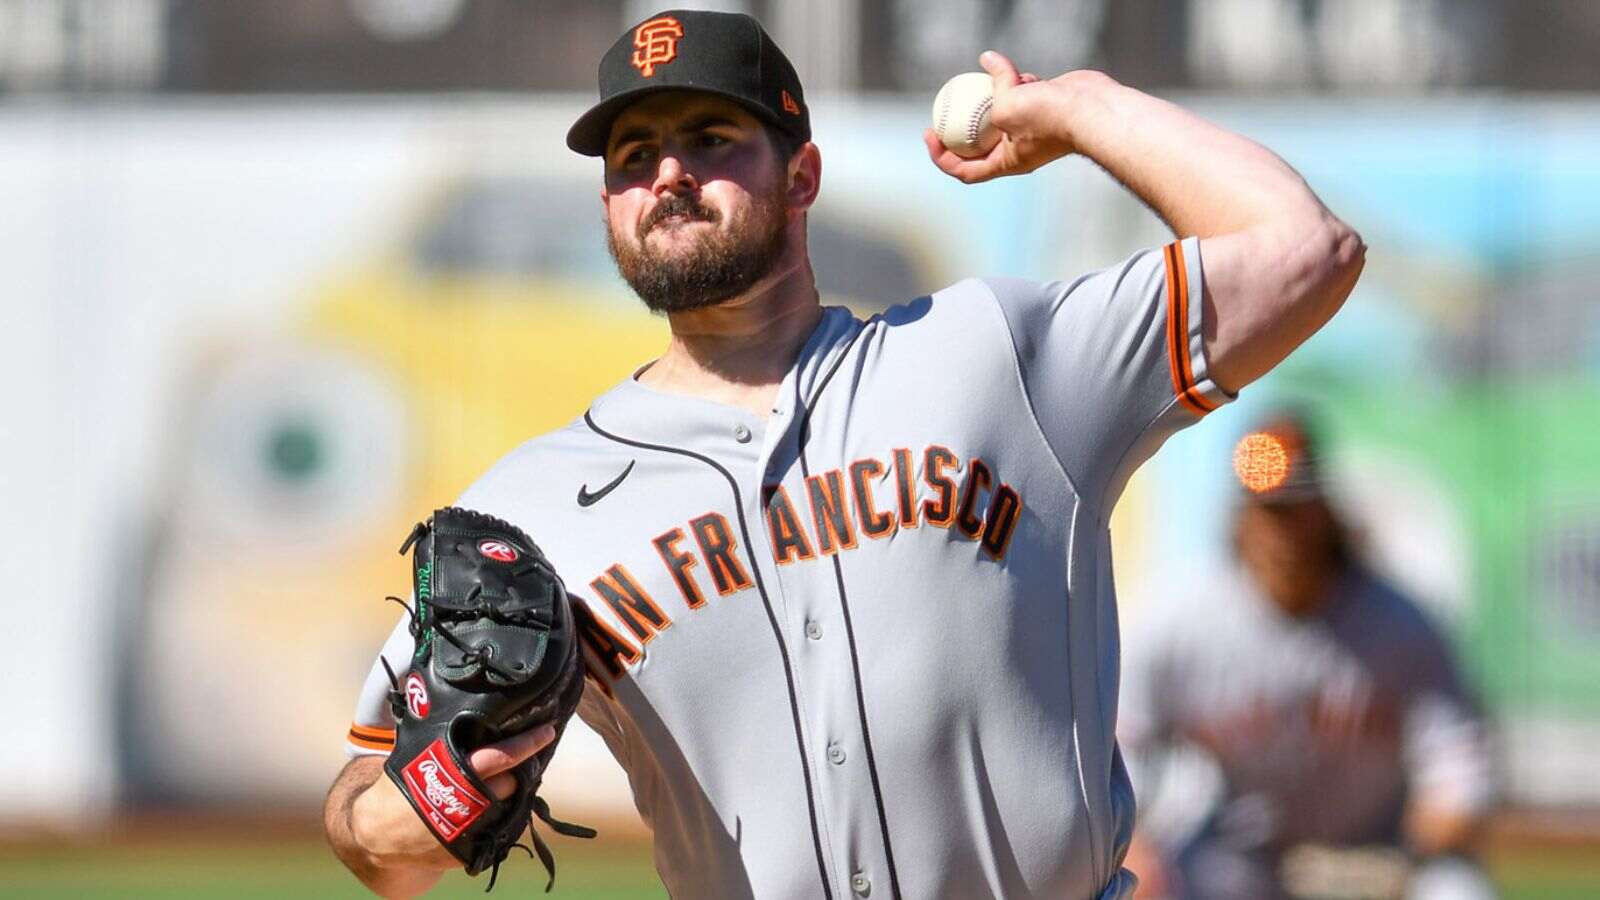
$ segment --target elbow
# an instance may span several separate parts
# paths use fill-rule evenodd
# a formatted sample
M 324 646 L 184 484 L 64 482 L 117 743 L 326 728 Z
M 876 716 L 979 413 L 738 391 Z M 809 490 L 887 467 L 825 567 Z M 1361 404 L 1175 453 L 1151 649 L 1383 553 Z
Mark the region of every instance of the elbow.
M 1333 280 L 1343 285 L 1345 296 L 1354 287 L 1364 267 L 1367 247 L 1360 234 L 1341 220 L 1333 218 L 1329 225 L 1329 264 Z
M 1359 233 L 1346 223 L 1324 211 L 1315 224 L 1308 229 L 1309 233 L 1302 246 L 1308 251 L 1304 256 L 1305 296 L 1311 301 L 1318 319 L 1323 323 L 1338 311 L 1353 290 L 1364 268 L 1367 247 Z

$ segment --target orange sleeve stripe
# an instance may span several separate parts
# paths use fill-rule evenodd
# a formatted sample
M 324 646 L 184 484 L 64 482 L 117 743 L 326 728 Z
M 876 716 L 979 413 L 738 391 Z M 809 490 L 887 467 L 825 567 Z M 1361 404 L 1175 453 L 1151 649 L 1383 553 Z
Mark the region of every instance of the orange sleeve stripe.
M 1175 395 L 1183 405 L 1198 416 L 1202 416 L 1216 409 L 1216 405 L 1199 390 L 1194 379 L 1189 351 L 1189 293 L 1186 268 L 1180 242 L 1174 242 L 1163 248 L 1166 271 L 1169 370 Z
M 1182 252 L 1181 242 L 1172 242 L 1172 263 L 1176 278 L 1178 312 L 1176 320 L 1175 343 L 1184 350 L 1181 354 L 1179 367 L 1183 385 L 1186 390 L 1194 385 L 1194 380 L 1190 356 L 1188 352 L 1189 298 L 1186 267 Z
M 352 725 L 346 738 L 354 745 L 365 749 L 380 750 L 392 750 L 395 743 L 395 731 L 391 729 L 384 729 L 358 725 Z
M 1184 393 L 1179 395 L 1180 400 L 1199 416 L 1203 416 L 1217 408 L 1215 404 L 1202 394 L 1197 387 L 1192 386 L 1186 389 Z
M 1184 387 L 1179 368 L 1179 360 L 1184 355 L 1178 341 L 1180 330 L 1177 324 L 1177 298 L 1176 267 L 1174 263 L 1173 245 L 1169 244 L 1162 249 L 1165 268 L 1165 282 L 1167 297 L 1167 345 L 1170 377 L 1175 394 L 1182 396 Z
M 1173 242 L 1179 295 L 1183 298 L 1180 307 L 1180 342 L 1184 351 L 1182 355 L 1182 368 L 1186 387 L 1183 394 L 1194 406 L 1198 407 L 1201 415 L 1215 410 L 1218 406 L 1202 394 L 1192 371 L 1192 359 L 1188 351 L 1189 345 L 1188 337 L 1189 303 L 1192 298 L 1187 281 L 1187 269 L 1183 256 L 1181 242 Z

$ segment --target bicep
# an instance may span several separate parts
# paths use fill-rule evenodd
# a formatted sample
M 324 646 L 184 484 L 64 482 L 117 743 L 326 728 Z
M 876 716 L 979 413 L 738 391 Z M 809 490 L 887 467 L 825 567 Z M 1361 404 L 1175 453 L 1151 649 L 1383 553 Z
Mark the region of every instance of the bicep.
M 1365 248 L 1356 232 L 1333 216 L 1325 214 L 1288 223 L 1278 223 L 1204 239 L 1200 242 L 1205 271 L 1202 334 L 1212 378 L 1224 390 L 1233 394 L 1271 370 L 1332 317 L 1354 286 L 1364 262 Z

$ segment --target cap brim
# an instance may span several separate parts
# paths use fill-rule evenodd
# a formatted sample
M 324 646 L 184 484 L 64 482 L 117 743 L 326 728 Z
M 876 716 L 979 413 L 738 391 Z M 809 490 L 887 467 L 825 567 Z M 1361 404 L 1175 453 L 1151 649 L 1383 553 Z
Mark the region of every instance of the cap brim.
M 670 91 L 691 91 L 722 97 L 741 106 L 765 122 L 782 127 L 782 123 L 770 109 L 745 97 L 718 89 L 679 85 L 652 85 L 632 89 L 613 96 L 599 103 L 581 115 L 569 129 L 566 139 L 567 146 L 575 152 L 585 156 L 598 157 L 604 156 L 613 122 L 627 107 L 648 95 Z

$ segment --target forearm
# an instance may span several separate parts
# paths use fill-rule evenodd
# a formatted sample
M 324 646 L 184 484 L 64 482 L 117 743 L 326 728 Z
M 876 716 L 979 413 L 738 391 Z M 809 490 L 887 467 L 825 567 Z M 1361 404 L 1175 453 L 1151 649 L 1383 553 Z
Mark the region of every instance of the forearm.
M 1061 77 L 1068 90 L 1061 96 L 1059 126 L 1072 149 L 1093 160 L 1153 209 L 1180 237 L 1197 236 L 1206 238 L 1244 231 L 1281 221 L 1319 219 L 1328 212 L 1297 172 L 1265 147 L 1211 123 L 1174 104 L 1120 84 L 1102 73 L 1080 70 Z
M 324 824 L 328 840 L 336 856 L 368 889 L 381 896 L 389 898 L 414 897 L 427 891 L 437 882 L 442 872 L 421 867 L 388 865 L 358 837 L 375 823 L 359 821 L 366 811 L 360 801 L 365 792 L 383 777 L 383 760 L 378 757 L 361 757 L 351 761 L 337 778 L 327 796 L 324 812 Z

